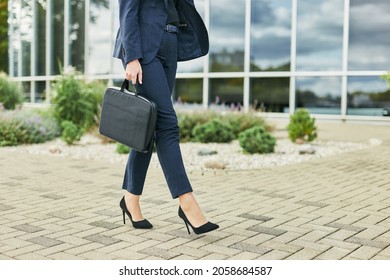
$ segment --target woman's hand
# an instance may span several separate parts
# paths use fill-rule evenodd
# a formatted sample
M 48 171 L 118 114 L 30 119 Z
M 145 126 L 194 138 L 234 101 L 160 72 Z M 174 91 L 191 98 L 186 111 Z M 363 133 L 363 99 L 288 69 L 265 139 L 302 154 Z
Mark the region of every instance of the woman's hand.
M 137 59 L 130 62 L 126 65 L 126 79 L 130 81 L 134 84 L 136 84 L 138 79 L 139 84 L 142 84 L 142 68 L 140 63 L 138 59 Z

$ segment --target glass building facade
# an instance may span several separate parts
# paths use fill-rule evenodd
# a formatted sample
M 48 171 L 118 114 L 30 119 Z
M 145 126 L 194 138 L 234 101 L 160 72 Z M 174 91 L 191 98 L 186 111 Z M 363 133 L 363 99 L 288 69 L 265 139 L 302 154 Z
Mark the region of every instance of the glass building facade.
M 384 109 L 390 109 L 390 92 L 388 84 L 380 76 L 390 71 L 390 4 L 387 0 L 195 0 L 195 4 L 209 30 L 210 42 L 210 55 L 192 61 L 179 63 L 177 78 L 173 99 L 178 108 L 208 108 L 218 110 L 233 110 L 254 111 L 282 116 L 302 107 L 309 109 L 311 113 L 331 118 L 355 118 L 388 120 L 383 115 Z M 70 66 L 81 72 L 86 80 L 101 80 L 115 86 L 122 81 L 124 74 L 121 62 L 111 56 L 118 25 L 118 0 L 9 0 L 10 75 L 23 85 L 26 104 L 50 104 L 50 86 L 63 67 Z

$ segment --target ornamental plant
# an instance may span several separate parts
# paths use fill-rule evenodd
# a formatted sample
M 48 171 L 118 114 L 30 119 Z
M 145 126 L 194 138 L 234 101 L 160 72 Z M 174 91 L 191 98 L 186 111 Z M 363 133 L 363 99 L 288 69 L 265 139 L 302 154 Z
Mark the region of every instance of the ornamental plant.
M 16 82 L 11 81 L 5 73 L 0 73 L 0 103 L 2 103 L 4 108 L 8 110 L 12 110 L 16 108 L 16 105 L 21 104 L 22 104 L 23 100 L 23 97 L 20 88 Z
M 257 153 L 261 154 L 268 153 L 273 153 L 276 143 L 275 137 L 270 134 L 263 126 L 255 126 L 244 131 L 239 134 L 239 141 L 240 145 L 246 153 L 252 154 Z
M 212 142 L 219 143 L 229 143 L 234 139 L 234 135 L 230 124 L 225 123 L 220 120 L 216 119 L 212 119 L 212 120 L 204 124 L 195 126 L 192 133 L 194 136 L 195 140 L 204 143 L 208 143 Z
M 94 118 L 96 111 L 96 100 L 89 91 L 85 90 L 81 81 L 77 79 L 73 74 L 62 75 L 62 76 L 55 84 L 55 95 L 53 99 L 54 107 L 54 115 L 58 123 L 62 125 L 63 120 L 71 122 L 78 127 L 79 131 L 88 129 L 95 123 Z
M 75 141 L 79 141 L 80 140 L 82 135 L 83 135 L 83 129 L 78 127 L 77 125 L 70 121 L 64 121 L 61 123 L 62 131 L 61 137 L 68 145 L 72 145 Z
M 317 138 L 317 128 L 315 122 L 315 118 L 311 118 L 308 110 L 304 109 L 299 109 L 293 113 L 290 117 L 290 122 L 287 128 L 289 137 L 291 141 L 295 143 L 299 141 L 300 142 L 311 142 Z

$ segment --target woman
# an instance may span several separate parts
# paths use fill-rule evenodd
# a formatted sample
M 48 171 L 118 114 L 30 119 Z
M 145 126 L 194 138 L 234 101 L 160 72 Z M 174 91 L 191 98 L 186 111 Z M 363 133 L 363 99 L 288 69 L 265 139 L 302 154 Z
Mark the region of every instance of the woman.
M 195 8 L 193 0 L 119 0 L 120 27 L 115 44 L 114 56 L 121 59 L 126 70 L 126 79 L 137 85 L 137 89 L 140 94 L 156 103 L 158 110 L 155 137 L 158 157 L 170 191 L 173 198 L 179 198 L 179 217 L 183 219 L 189 233 L 189 224 L 196 234 L 205 233 L 217 229 L 218 225 L 207 221 L 202 212 L 192 192 L 193 191 L 184 167 L 179 145 L 179 130 L 177 118 L 172 104 L 171 97 L 175 79 L 177 66 L 177 61 L 190 60 L 207 54 L 209 46 L 207 31 L 201 18 Z M 143 189 L 146 174 L 152 154 L 152 149 L 147 153 L 142 153 L 132 150 L 128 159 L 122 188 L 126 190 L 125 195 L 120 202 L 120 206 L 123 212 L 124 223 L 125 223 L 125 212 L 130 219 L 134 228 L 152 228 L 152 224 L 142 216 L 139 202 Z

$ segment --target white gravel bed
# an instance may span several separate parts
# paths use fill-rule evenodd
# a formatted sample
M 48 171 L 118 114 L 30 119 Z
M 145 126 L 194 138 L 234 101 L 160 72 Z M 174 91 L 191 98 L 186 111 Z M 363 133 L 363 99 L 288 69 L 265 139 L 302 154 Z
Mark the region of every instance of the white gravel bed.
M 181 143 L 181 149 L 185 165 L 188 171 L 217 169 L 232 170 L 241 170 L 258 169 L 296 163 L 312 159 L 324 157 L 367 148 L 378 143 L 356 143 L 350 142 L 316 141 L 309 145 L 315 150 L 315 154 L 309 154 L 301 155 L 299 152 L 303 145 L 292 144 L 290 140 L 286 139 L 278 139 L 275 149 L 275 153 L 262 155 L 258 154 L 251 155 L 243 153 L 238 141 L 234 141 L 229 144 L 222 144 L 212 143 L 208 144 L 196 143 Z M 46 155 L 61 157 L 68 157 L 78 159 L 84 159 L 101 161 L 111 163 L 120 163 L 125 165 L 127 160 L 128 155 L 121 155 L 115 152 L 116 144 L 101 144 L 100 139 L 90 135 L 85 135 L 80 142 L 71 146 L 66 145 L 62 140 L 58 139 L 41 144 L 24 145 L 13 147 L 2 147 L 0 149 L 17 152 Z M 158 169 L 159 165 L 157 154 L 154 152 L 151 162 L 151 167 Z M 201 150 L 209 150 L 218 152 L 214 155 L 201 156 L 197 154 Z

